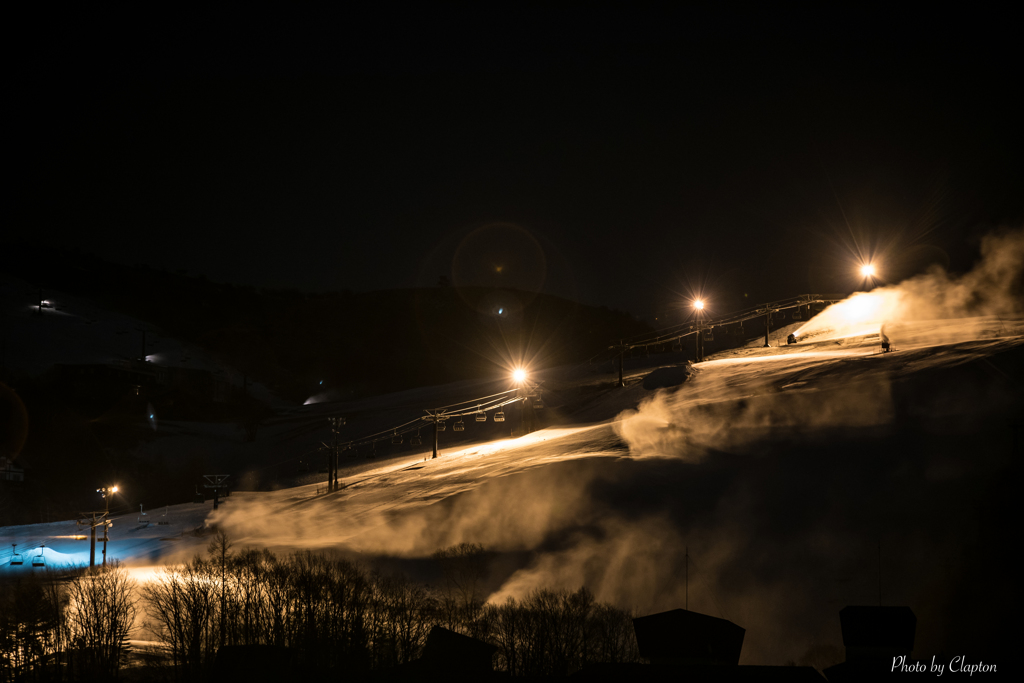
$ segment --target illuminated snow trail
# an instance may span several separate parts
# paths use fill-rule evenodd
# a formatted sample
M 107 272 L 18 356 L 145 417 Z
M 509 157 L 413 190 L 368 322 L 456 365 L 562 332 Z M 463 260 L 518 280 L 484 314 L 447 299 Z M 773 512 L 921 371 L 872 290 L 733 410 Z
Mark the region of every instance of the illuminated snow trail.
M 207 540 L 192 533 L 205 524 L 222 525 L 239 543 L 275 547 L 334 547 L 344 544 L 363 551 L 405 554 L 429 554 L 434 537 L 417 540 L 394 534 L 372 535 L 370 530 L 386 528 L 401 516 L 475 489 L 488 481 L 567 460 L 598 457 L 630 457 L 629 441 L 633 437 L 632 455 L 684 456 L 685 443 L 711 445 L 719 430 L 679 423 L 679 414 L 776 392 L 805 394 L 848 381 L 887 380 L 896 375 L 959 363 L 1022 343 L 1019 335 L 947 345 L 922 346 L 929 333 L 940 339 L 954 331 L 1024 331 L 1024 321 L 974 320 L 914 324 L 917 346 L 891 354 L 879 354 L 876 338 L 846 339 L 841 347 L 823 334 L 812 344 L 760 350 L 741 349 L 725 352 L 699 365 L 697 378 L 677 391 L 645 392 L 629 387 L 604 399 L 605 420 L 586 425 L 546 429 L 519 439 L 508 439 L 456 449 L 442 449 L 439 460 L 404 459 L 346 478 L 347 488 L 335 494 L 317 495 L 317 484 L 265 493 L 235 492 L 215 513 L 209 504 L 171 506 L 168 519 L 161 520 L 162 510 L 152 511 L 148 527 L 129 514 L 114 522 L 109 550 L 110 557 L 145 565 L 183 559 L 204 548 Z M 10 553 L 10 543 L 46 544 L 50 550 L 86 562 L 89 542 L 70 539 L 81 531 L 71 522 L 0 529 L 0 552 Z M 641 423 L 682 430 L 669 440 L 659 431 L 654 451 L 649 441 L 634 435 Z M 863 412 L 844 416 L 846 420 L 875 422 L 884 417 Z M 779 413 L 749 418 L 756 427 L 759 419 L 781 420 Z M 630 413 L 644 397 L 637 414 Z

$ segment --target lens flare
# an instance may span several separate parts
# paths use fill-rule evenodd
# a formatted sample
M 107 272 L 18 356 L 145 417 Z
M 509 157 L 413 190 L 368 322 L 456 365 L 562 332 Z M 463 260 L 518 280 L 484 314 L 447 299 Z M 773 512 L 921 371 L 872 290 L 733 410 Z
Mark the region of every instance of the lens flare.
M 703 301 L 698 299 L 694 301 L 693 306 L 696 310 L 702 310 L 704 307 L 704 303 Z
M 871 277 L 875 275 L 875 267 L 871 264 L 866 264 L 861 266 L 860 271 L 861 275 L 865 277 Z
M 526 371 L 522 368 L 514 370 L 513 374 L 513 378 L 517 383 L 521 383 L 526 380 L 527 375 Z

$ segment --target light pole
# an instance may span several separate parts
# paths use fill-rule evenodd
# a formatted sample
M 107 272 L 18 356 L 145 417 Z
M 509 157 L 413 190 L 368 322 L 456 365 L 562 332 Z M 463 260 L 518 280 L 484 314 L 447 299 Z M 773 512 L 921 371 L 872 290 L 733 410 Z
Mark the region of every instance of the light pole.
M 102 540 L 103 541 L 102 560 L 102 565 L 106 566 L 107 543 L 109 540 L 108 533 L 108 529 L 112 526 L 112 522 L 106 518 L 109 513 L 109 501 L 111 496 L 119 491 L 119 487 L 115 485 L 111 487 L 102 487 L 97 490 L 103 498 L 105 503 L 105 507 L 103 523 L 104 533 Z M 93 529 L 93 538 L 95 538 L 95 526 Z
M 697 328 L 695 344 L 695 353 L 697 362 L 701 362 L 703 358 L 702 329 L 701 318 L 705 303 L 700 299 L 698 299 L 693 302 L 693 306 L 697 320 Z
M 512 377 L 517 386 L 517 395 L 520 399 L 519 403 L 520 433 L 521 436 L 527 434 L 524 418 L 524 406 L 526 398 L 522 393 L 522 386 L 526 381 L 528 376 L 526 370 L 522 368 L 517 368 L 512 372 Z

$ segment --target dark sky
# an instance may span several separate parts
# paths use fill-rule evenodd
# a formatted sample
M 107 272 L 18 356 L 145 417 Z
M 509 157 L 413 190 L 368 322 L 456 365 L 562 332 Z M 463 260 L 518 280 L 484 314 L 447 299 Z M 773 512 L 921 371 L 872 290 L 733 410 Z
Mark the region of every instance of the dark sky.
M 995 225 L 1020 225 L 1024 217 L 1019 42 L 1009 15 L 760 12 L 756 14 L 569 9 L 489 5 L 487 10 L 448 7 L 364 13 L 164 16 L 91 13 L 26 16 L 17 29 L 24 46 L 10 68 L 15 216 L 6 238 L 83 248 L 111 260 L 204 274 L 212 280 L 309 290 L 434 286 L 442 273 L 457 283 L 531 287 L 665 321 L 699 288 L 714 312 L 812 291 L 850 291 L 858 251 L 875 255 L 884 276 L 895 281 L 936 262 L 963 269 L 973 260 L 979 236 Z

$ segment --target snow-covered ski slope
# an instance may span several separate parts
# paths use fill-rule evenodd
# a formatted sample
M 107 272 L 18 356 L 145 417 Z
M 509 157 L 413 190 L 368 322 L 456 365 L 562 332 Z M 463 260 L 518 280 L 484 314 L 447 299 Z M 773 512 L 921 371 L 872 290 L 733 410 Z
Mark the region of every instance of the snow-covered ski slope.
M 910 604 L 919 618 L 919 647 L 938 651 L 945 643 L 992 636 L 976 623 L 989 620 L 1010 579 L 995 539 L 1007 533 L 999 502 L 1015 471 L 1011 451 L 1018 419 L 1024 319 L 981 317 L 887 326 L 896 352 L 881 354 L 878 332 L 820 330 L 795 345 L 741 348 L 714 355 L 682 386 L 646 392 L 641 381 L 654 367 L 632 369 L 623 388 L 609 386 L 612 375 L 579 379 L 604 386 L 564 424 L 521 437 L 443 448 L 435 461 L 426 451 L 375 462 L 360 461 L 342 470 L 345 489 L 327 494 L 318 483 L 267 492 L 235 492 L 214 512 L 210 502 L 123 515 L 114 520 L 107 555 L 128 564 L 142 581 L 163 565 L 205 552 L 211 528 L 225 529 L 236 546 L 337 550 L 416 573 L 416 562 L 440 547 L 462 542 L 482 543 L 495 554 L 487 589 L 493 601 L 542 587 L 590 587 L 600 599 L 647 613 L 684 604 L 683 555 L 689 556 L 690 585 L 684 589 L 691 609 L 727 617 L 748 629 L 744 663 L 794 662 L 815 647 L 839 647 L 837 611 L 845 604 L 876 604 L 880 574 L 885 604 Z M 74 537 L 88 533 L 70 521 L 0 529 L 0 573 L 38 571 L 29 562 L 9 567 L 12 542 L 27 559 L 43 550 L 47 564 L 87 562 L 89 542 Z M 291 425 L 320 423 L 327 406 L 320 403 L 285 416 Z M 419 390 L 415 402 L 450 394 L 451 387 Z M 967 595 L 953 611 L 948 595 Z
M 578 458 L 678 457 L 698 461 L 706 449 L 732 446 L 760 438 L 759 430 L 792 428 L 805 431 L 816 427 L 885 425 L 892 405 L 878 400 L 878 387 L 917 373 L 950 368 L 1024 346 L 1024 320 L 981 319 L 917 323 L 895 353 L 882 354 L 876 333 L 836 339 L 824 333 L 804 343 L 762 349 L 754 346 L 722 352 L 699 364 L 694 379 L 679 388 L 649 392 L 640 385 L 650 366 L 626 374 L 626 387 L 606 390 L 575 415 L 577 424 L 544 429 L 520 438 L 508 438 L 441 450 L 439 459 L 431 460 L 429 450 L 381 463 L 357 462 L 342 467 L 343 491 L 326 494 L 322 482 L 270 492 L 235 492 L 214 512 L 211 502 L 173 506 L 115 517 L 108 556 L 130 563 L 158 563 L 183 558 L 205 547 L 202 528 L 213 525 L 226 529 L 238 544 L 301 548 L 347 547 L 372 552 L 427 555 L 441 543 L 466 539 L 401 532 L 402 542 L 395 542 L 394 524 L 439 502 L 478 489 L 490 480 Z M 11 542 L 30 555 L 45 543 L 48 562 L 87 562 L 89 542 L 75 538 L 86 533 L 72 521 L 0 528 L 0 571 L 10 571 Z M 841 415 L 814 406 L 816 394 L 837 389 L 865 394 Z M 742 424 L 696 417 L 696 411 L 741 402 L 749 409 Z M 494 511 L 515 525 L 517 510 Z M 946 343 L 928 344 L 932 331 Z M 430 390 L 419 390 L 417 399 L 430 400 Z M 375 397 L 374 403 L 386 403 L 386 397 Z

